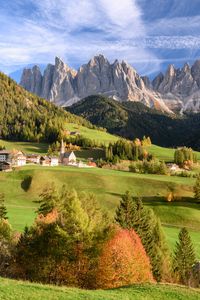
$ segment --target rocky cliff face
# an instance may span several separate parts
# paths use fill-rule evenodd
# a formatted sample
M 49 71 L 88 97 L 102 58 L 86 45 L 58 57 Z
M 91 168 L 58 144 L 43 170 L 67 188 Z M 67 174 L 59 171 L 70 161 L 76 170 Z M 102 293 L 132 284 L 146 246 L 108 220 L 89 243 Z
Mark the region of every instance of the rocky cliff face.
M 194 63 L 194 64 L 191 68 L 187 63 L 180 69 L 175 69 L 173 65 L 169 65 L 168 69 L 164 76 L 161 72 L 153 81 L 152 84 L 154 91 L 159 92 L 162 96 L 165 102 L 170 109 L 176 109 L 180 111 L 185 111 L 200 112 L 200 59 Z
M 76 71 L 67 66 L 62 60 L 56 57 L 54 65 L 49 64 L 42 75 L 38 66 L 35 66 L 31 69 L 24 69 L 20 83 L 25 89 L 61 106 L 69 106 L 83 98 L 92 95 L 99 94 L 103 94 L 119 101 L 137 101 L 141 102 L 149 107 L 155 108 L 164 112 L 172 113 L 172 111 L 181 112 L 185 111 L 200 112 L 200 60 L 196 61 L 191 68 L 187 63 L 181 69 L 177 69 L 172 65 L 169 66 L 165 74 L 161 73 L 151 82 L 148 77 L 140 77 L 137 73 L 135 69 L 124 61 L 120 62 L 117 60 L 112 64 L 102 55 L 93 57 L 87 64 L 82 66 Z
M 119 62 L 117 59 L 112 65 L 104 56 L 100 55 L 90 60 L 89 63 L 82 66 L 76 71 L 70 68 L 62 61 L 56 57 L 54 65 L 49 64 L 42 75 L 38 67 L 36 66 L 31 69 L 25 69 L 23 72 L 20 84 L 27 90 L 51 101 L 58 105 L 68 106 L 76 102 L 85 97 L 96 94 L 103 94 L 120 101 L 138 101 L 143 103 L 149 107 L 153 107 L 164 112 L 170 112 L 170 110 L 164 102 L 158 93 L 151 88 L 151 83 L 147 77 L 141 78 L 137 73 L 134 68 L 123 61 Z

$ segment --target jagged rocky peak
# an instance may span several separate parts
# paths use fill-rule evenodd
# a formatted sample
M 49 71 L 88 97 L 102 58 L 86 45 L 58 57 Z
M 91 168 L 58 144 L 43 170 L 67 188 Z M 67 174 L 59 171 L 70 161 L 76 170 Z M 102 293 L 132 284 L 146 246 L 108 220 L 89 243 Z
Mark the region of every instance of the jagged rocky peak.
M 200 60 L 196 60 L 191 69 L 191 72 L 192 76 L 196 82 L 199 88 L 200 86 Z
M 164 75 L 161 71 L 154 79 L 152 82 L 152 85 L 154 90 L 158 90 L 159 87 L 161 83 L 164 79 Z
M 172 77 L 176 75 L 176 70 L 174 66 L 175 65 L 170 64 L 168 67 L 167 71 L 166 72 L 166 76 Z
M 110 63 L 107 58 L 100 54 L 94 57 L 86 64 L 82 65 L 77 72 L 66 64 L 58 57 L 55 58 L 55 65 L 49 64 L 42 75 L 38 67 L 35 67 L 31 70 L 24 70 L 20 84 L 28 90 L 53 102 L 58 105 L 67 106 L 72 104 L 87 96 L 97 94 L 103 94 L 121 101 L 139 101 L 150 107 L 154 107 L 163 111 L 170 112 L 164 100 L 163 95 L 174 92 L 176 89 L 180 94 L 182 91 L 182 86 L 187 85 L 187 92 L 190 87 L 186 82 L 191 81 L 191 73 L 188 66 L 184 66 L 183 70 L 177 71 L 174 66 L 170 65 L 165 75 L 159 74 L 151 83 L 148 77 L 141 77 L 131 65 L 124 61 L 115 60 L 113 63 Z M 195 85 L 191 86 L 194 90 Z
M 22 75 L 20 84 L 26 89 L 31 92 L 37 94 L 37 95 L 40 94 L 42 86 L 42 75 L 39 66 L 36 65 L 31 68 L 25 69 L 24 68 Z
M 74 77 L 76 76 L 77 72 L 77 71 L 71 68 L 65 63 L 64 63 L 62 59 L 58 57 L 55 57 L 55 70 L 58 71 L 65 73 L 69 73 Z
M 191 73 L 191 68 L 189 64 L 190 63 L 185 63 L 182 69 L 182 72 L 187 73 Z
M 141 76 L 141 78 L 143 81 L 145 85 L 145 88 L 146 86 L 149 90 L 150 89 L 152 88 L 152 84 L 148 76 Z

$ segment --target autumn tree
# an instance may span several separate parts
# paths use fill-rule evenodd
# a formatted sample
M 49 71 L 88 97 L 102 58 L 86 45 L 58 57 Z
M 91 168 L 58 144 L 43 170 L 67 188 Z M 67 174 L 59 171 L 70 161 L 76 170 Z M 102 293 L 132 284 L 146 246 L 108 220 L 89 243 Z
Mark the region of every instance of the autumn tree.
M 153 277 L 151 271 L 151 267 L 149 259 L 143 247 L 139 237 L 134 230 L 130 230 L 117 228 L 116 229 L 111 239 L 106 242 L 103 248 L 102 253 L 99 259 L 99 262 L 97 270 L 97 288 L 114 288 L 128 285 L 136 283 L 149 282 L 153 282 Z
M 182 228 L 179 233 L 179 239 L 177 243 L 176 242 L 176 247 L 174 255 L 174 259 L 173 263 L 174 271 L 176 277 L 178 281 L 179 282 L 183 284 L 187 284 L 189 283 L 189 279 L 191 275 L 192 269 L 193 264 L 194 266 L 195 260 L 195 254 L 192 242 L 189 234 L 186 228 Z

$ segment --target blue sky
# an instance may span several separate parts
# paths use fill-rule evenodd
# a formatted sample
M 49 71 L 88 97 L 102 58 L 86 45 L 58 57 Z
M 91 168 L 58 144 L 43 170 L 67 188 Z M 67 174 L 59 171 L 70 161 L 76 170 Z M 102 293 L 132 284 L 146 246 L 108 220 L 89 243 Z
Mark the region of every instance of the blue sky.
M 186 61 L 191 63 L 200 56 L 200 0 L 39 0 L 0 0 L 0 69 L 8 74 L 31 64 L 37 64 L 44 65 L 50 62 L 53 63 L 55 56 L 61 57 L 66 63 L 75 68 L 86 62 L 93 56 L 100 53 L 105 55 L 112 62 L 117 58 L 126 60 L 136 68 L 140 74 L 152 75 L 166 68 L 167 64 L 172 63 L 179 67 Z

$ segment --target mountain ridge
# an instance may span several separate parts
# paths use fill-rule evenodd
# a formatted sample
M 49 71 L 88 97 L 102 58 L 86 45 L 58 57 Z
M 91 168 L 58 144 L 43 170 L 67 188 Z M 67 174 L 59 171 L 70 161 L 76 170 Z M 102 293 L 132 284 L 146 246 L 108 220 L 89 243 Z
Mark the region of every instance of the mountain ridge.
M 188 146 L 198 150 L 200 149 L 200 138 L 199 134 L 200 122 L 200 114 L 178 115 L 166 114 L 151 108 L 146 107 L 144 104 L 137 102 L 133 102 L 129 101 L 125 102 L 119 102 L 101 95 L 94 96 L 90 96 L 69 107 L 65 108 L 70 112 L 79 116 L 83 117 L 95 125 L 107 128 L 108 132 L 130 139 L 139 138 L 143 138 L 144 135 L 151 137 L 153 143 L 162 146 L 167 147 Z
M 24 69 L 20 84 L 27 90 L 51 101 L 58 105 L 65 106 L 69 106 L 88 96 L 96 94 L 103 94 L 121 102 L 129 100 L 130 101 L 142 102 L 149 107 L 153 107 L 163 112 L 172 113 L 158 93 L 152 89 L 149 89 L 145 84 L 144 80 L 139 75 L 134 68 L 124 61 L 120 62 L 116 60 L 111 64 L 103 55 L 99 55 L 92 58 L 88 63 L 83 65 L 76 71 L 70 68 L 60 59 L 57 56 L 55 60 L 55 65 L 48 65 L 44 72 L 43 76 L 36 65 L 31 69 Z

